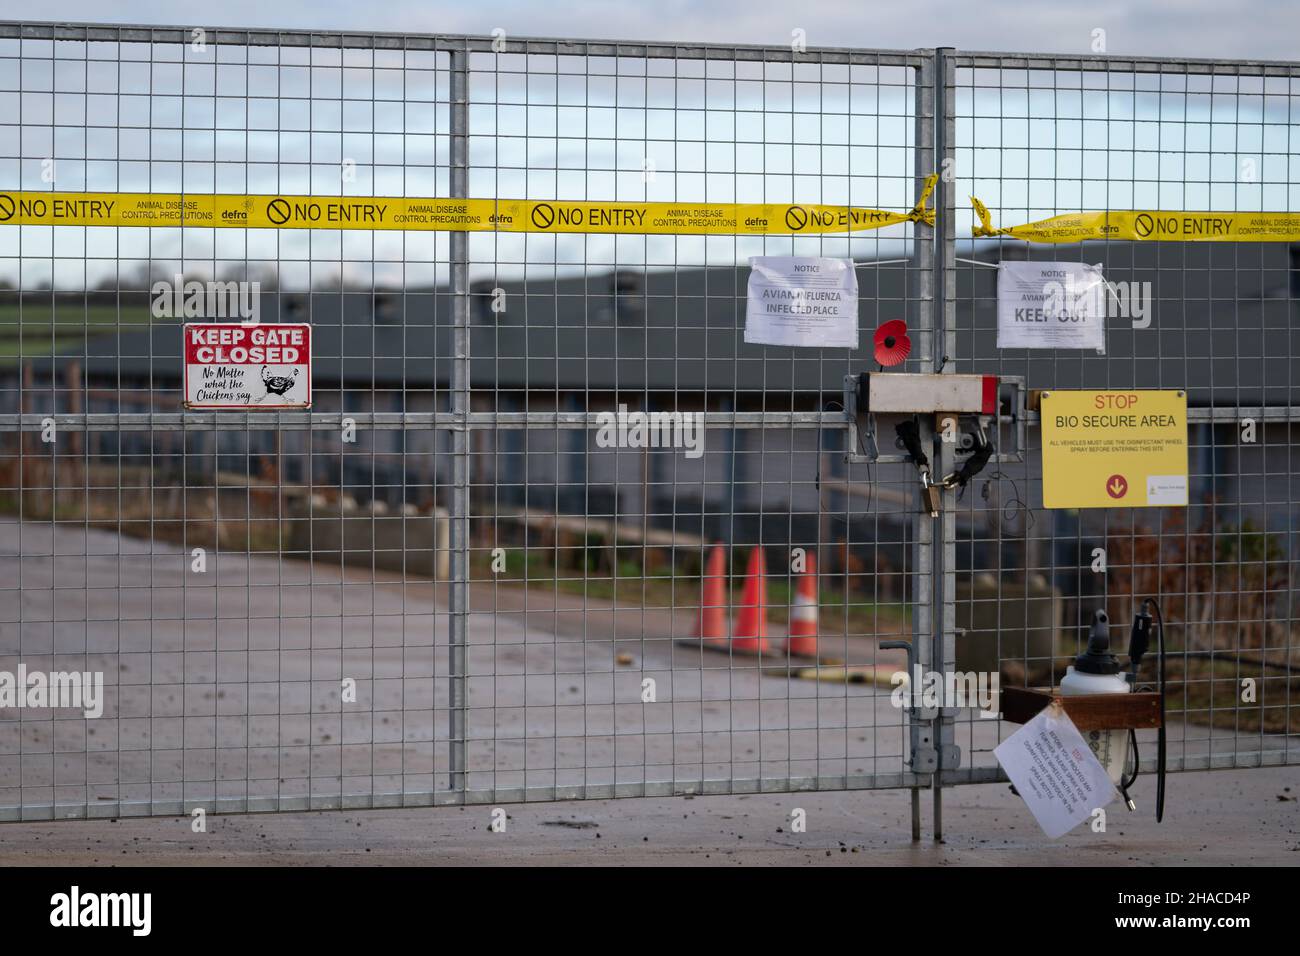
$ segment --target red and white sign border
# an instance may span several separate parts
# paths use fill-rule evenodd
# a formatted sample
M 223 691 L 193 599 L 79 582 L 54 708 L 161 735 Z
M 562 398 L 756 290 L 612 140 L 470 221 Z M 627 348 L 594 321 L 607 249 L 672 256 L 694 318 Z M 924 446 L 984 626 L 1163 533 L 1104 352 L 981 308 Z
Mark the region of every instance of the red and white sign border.
M 233 404 L 191 403 L 188 398 L 189 394 L 189 373 L 190 365 L 186 355 L 189 330 L 193 327 L 232 326 L 250 328 L 239 322 L 195 322 L 184 324 L 182 336 L 183 390 L 182 406 L 188 410 L 234 410 L 255 412 L 260 411 L 293 410 L 306 411 L 312 407 L 312 339 L 310 323 L 265 323 L 284 328 L 298 327 L 307 329 L 308 352 L 306 365 L 308 373 L 306 402 L 280 405 L 239 405 Z

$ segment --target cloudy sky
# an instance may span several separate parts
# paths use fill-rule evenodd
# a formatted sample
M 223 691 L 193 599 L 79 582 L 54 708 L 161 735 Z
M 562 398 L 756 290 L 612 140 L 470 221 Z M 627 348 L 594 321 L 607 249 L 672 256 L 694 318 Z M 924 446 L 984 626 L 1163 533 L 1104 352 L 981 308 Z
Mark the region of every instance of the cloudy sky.
M 734 43 L 787 43 L 794 28 L 806 30 L 809 45 L 907 48 L 947 45 L 970 50 L 1085 53 L 1091 51 L 1095 29 L 1105 30 L 1106 53 L 1233 58 L 1286 59 L 1295 57 L 1295 38 L 1300 29 L 1300 5 L 1290 0 L 1095 0 L 1084 2 L 980 0 L 805 0 L 777 2 L 754 0 L 480 0 L 382 0 L 315 0 L 273 4 L 258 0 L 117 0 L 48 0 L 27 9 L 40 19 L 178 25 L 272 27 L 486 34 L 499 27 L 513 35 Z
M 499 28 L 509 36 L 785 45 L 799 29 L 809 45 L 912 50 L 943 45 L 972 50 L 1090 54 L 1101 30 L 1109 54 L 1284 60 L 1294 58 L 1300 3 L 1269 0 L 1094 0 L 1087 2 L 796 0 L 472 0 L 314 0 L 270 5 L 262 0 L 46 0 L 30 9 L 46 21 L 490 35 Z M 646 109 L 633 94 L 618 126 L 597 83 L 582 88 L 583 111 L 567 107 L 562 129 L 542 87 L 532 91 L 526 121 L 509 77 L 485 88 L 500 101 L 481 104 L 470 122 L 497 135 L 480 135 L 471 149 L 471 189 L 475 195 L 725 202 L 823 202 L 906 210 L 916 198 L 902 105 L 884 99 L 901 91 L 881 86 L 880 116 L 854 123 L 833 100 L 812 139 L 782 104 L 778 81 L 762 123 L 733 130 L 726 122 L 733 92 L 725 82 L 707 136 L 675 115 L 666 132 L 650 124 L 665 111 Z M 1115 90 L 1004 95 L 1000 89 L 958 91 L 957 195 L 979 194 L 1001 224 L 1025 222 L 1081 208 L 1228 209 L 1298 208 L 1300 194 L 1291 171 L 1291 145 L 1300 135 L 1300 112 L 1283 97 L 1223 94 L 1212 104 L 1205 90 L 1132 93 L 1121 81 Z M 61 160 L 59 189 L 379 195 L 445 195 L 446 155 L 420 160 L 420 137 L 379 137 L 397 152 L 373 154 L 371 117 L 331 124 L 324 112 L 309 127 L 282 108 L 268 125 L 239 118 L 223 126 L 222 163 L 198 124 L 183 163 L 172 162 L 176 136 L 156 112 L 154 138 L 127 136 L 87 161 L 74 145 Z M 903 227 L 849 237 L 700 237 L 479 235 L 470 239 L 476 260 L 502 272 L 523 264 L 644 263 L 647 267 L 789 252 L 890 258 Z M 272 235 L 265 250 L 240 247 L 234 258 L 282 259 L 281 280 L 311 283 L 316 264 L 346 260 L 369 275 L 387 268 L 411 280 L 410 261 L 443 262 L 446 255 L 419 245 L 447 238 L 393 233 L 349 238 L 327 231 Z M 200 237 L 187 247 L 134 249 L 149 231 L 111 230 L 64 255 L 38 227 L 20 247 L 0 243 L 0 272 L 22 257 L 27 282 L 74 286 L 127 257 L 222 259 L 225 237 Z M 43 188 L 41 161 L 53 148 L 36 99 L 28 98 L 22 170 L 0 166 L 0 188 Z M 650 105 L 682 107 L 690 82 L 656 91 Z M 340 155 L 358 158 L 353 186 L 340 186 Z M 181 74 L 143 73 L 153 94 Z M 972 217 L 963 201 L 956 214 L 959 234 L 968 236 Z M 95 106 L 98 127 L 115 123 L 104 100 Z M 0 156 L 13 150 L 0 124 Z M 853 116 L 875 108 L 860 98 Z M 416 110 L 401 121 L 433 117 Z M 51 80 L 33 65 L 34 82 Z

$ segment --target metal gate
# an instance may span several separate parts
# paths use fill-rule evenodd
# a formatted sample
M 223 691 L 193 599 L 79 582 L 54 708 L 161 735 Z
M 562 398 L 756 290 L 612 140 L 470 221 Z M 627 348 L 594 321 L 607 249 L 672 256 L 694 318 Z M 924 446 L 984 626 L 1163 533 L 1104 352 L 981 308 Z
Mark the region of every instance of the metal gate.
M 967 711 L 894 707 L 891 678 L 909 659 L 937 671 L 976 667 L 1047 684 L 1095 605 L 1121 620 L 1136 597 L 1163 598 L 1172 646 L 1171 769 L 1294 763 L 1290 338 L 1294 268 L 1290 245 L 1104 242 L 1042 247 L 1013 238 L 975 238 L 959 197 L 978 195 L 1001 225 L 1087 208 L 1288 208 L 1292 66 L 902 52 L 603 42 L 0 23 L 0 217 L 18 193 L 202 197 L 248 197 L 228 214 L 257 212 L 253 197 L 338 197 L 313 227 L 0 223 L 0 413 L 4 421 L 0 669 L 103 674 L 102 713 L 0 706 L 0 819 L 30 819 L 891 787 L 912 788 L 915 836 L 921 788 L 933 789 L 936 834 L 944 785 L 1002 779 L 990 752 L 1006 728 Z M 1030 389 L 1142 385 L 1189 390 L 1197 505 L 1182 512 L 1044 512 Z M 938 518 L 920 510 L 916 470 L 891 443 L 868 455 L 849 380 L 872 366 L 870 330 L 904 318 L 914 346 L 906 370 L 998 372 L 1003 382 L 993 463 L 962 492 L 944 491 Z M 262 322 L 309 322 L 313 338 L 311 411 L 210 412 L 181 407 L 181 320 L 157 305 L 189 282 L 251 284 Z M 1108 277 L 1153 281 L 1158 309 L 1149 329 L 1110 330 L 1106 357 L 997 352 L 991 263 L 1024 256 L 1105 263 Z M 791 350 L 743 341 L 748 256 L 795 254 L 853 258 L 861 297 L 861 348 Z M 360 228 L 328 218 L 350 198 L 399 197 L 416 228 Z M 815 660 L 781 652 L 811 560 L 820 609 Z M 1220 155 L 1257 157 L 1258 190 L 1224 193 Z M 822 208 L 881 210 L 872 228 L 808 228 Z M 701 620 L 716 607 L 745 641 L 700 639 Z M 634 439 L 628 421 L 676 423 L 678 443 Z M 938 470 L 949 474 L 963 454 L 922 426 Z M 764 604 L 771 633 L 741 634 L 750 604 Z M 492 228 L 453 227 L 489 199 Z M 1242 419 L 1258 423 L 1258 443 L 1240 444 Z M 741 229 L 707 224 L 725 206 Z M 602 215 L 562 230 L 567 211 Z M 684 225 L 648 228 L 646 210 Z M 923 210 L 932 171 L 937 219 Z M 1167 193 L 1175 159 L 1184 195 Z
M 1288 211 L 1295 204 L 1290 177 L 1297 66 L 1285 63 L 940 52 L 947 123 L 955 126 L 957 186 L 939 216 L 951 229 L 943 245 L 946 323 L 955 354 L 968 358 L 970 370 L 1024 378 L 1031 388 L 1133 388 L 1186 390 L 1189 422 L 1189 506 L 1184 509 L 1034 510 L 1042 500 L 1041 437 L 1030 393 L 1024 461 L 1003 465 L 992 482 L 973 485 L 948 516 L 944 547 L 957 551 L 960 573 L 946 597 L 955 611 L 956 665 L 996 659 L 1039 686 L 1060 680 L 1062 636 L 1072 651 L 1081 648 L 1094 609 L 1105 609 L 1125 631 L 1142 598 L 1163 606 L 1169 650 L 1168 768 L 1177 771 L 1296 763 L 1296 497 L 1292 481 L 1297 397 L 1292 329 L 1300 278 L 1294 230 L 1287 241 L 1213 241 L 1189 231 L 1186 241 L 1131 241 L 1147 237 L 1140 216 L 1135 234 L 1061 246 L 991 236 L 964 200 L 977 196 L 1003 228 L 1080 210 L 1164 210 L 1166 220 L 1189 211 Z M 997 349 L 995 263 L 1011 259 L 1103 264 L 1106 279 L 1125 288 L 1109 295 L 1105 354 Z M 996 766 L 990 751 L 998 739 L 965 712 L 956 729 L 973 773 Z M 1138 733 L 1143 769 L 1155 769 L 1155 733 Z

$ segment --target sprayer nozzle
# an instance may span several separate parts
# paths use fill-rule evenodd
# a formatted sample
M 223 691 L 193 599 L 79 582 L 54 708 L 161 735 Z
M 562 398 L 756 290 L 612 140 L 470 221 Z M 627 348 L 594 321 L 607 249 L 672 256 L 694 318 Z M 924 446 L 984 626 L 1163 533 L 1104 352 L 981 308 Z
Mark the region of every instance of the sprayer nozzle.
M 1110 652 L 1109 619 L 1105 611 L 1098 608 L 1094 613 L 1086 650 L 1075 659 L 1075 669 L 1085 673 L 1110 675 L 1119 673 L 1121 669 L 1118 659 Z
M 1089 634 L 1089 646 L 1099 652 L 1103 652 L 1109 648 L 1109 618 L 1105 611 L 1099 609 L 1094 612 L 1093 619 Z

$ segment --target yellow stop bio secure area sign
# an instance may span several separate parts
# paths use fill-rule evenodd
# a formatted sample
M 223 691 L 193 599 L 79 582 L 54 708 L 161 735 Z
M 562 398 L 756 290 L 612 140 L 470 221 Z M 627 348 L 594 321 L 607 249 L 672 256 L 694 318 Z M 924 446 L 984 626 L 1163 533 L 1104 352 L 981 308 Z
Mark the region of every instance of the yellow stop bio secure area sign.
M 1042 437 L 1043 496 L 1045 509 L 1122 508 L 1188 505 L 1187 401 L 1184 391 L 1141 390 L 1045 391 L 1041 399 L 1040 414 Z

